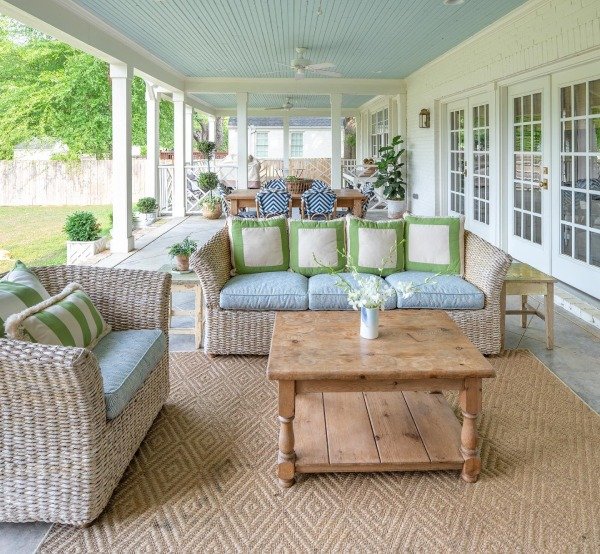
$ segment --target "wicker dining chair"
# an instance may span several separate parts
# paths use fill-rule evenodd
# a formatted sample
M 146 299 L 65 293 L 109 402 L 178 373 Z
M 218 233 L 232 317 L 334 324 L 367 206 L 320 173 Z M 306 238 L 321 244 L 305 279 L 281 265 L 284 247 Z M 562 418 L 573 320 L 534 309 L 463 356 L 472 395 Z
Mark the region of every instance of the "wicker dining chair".
M 164 403 L 169 392 L 168 349 L 120 414 L 108 420 L 99 362 L 93 352 L 84 348 L 53 346 L 0 338 L 0 492 L 0 521 L 11 522 L 40 521 L 84 526 L 99 516 Z M 76 282 L 82 286 L 113 331 L 148 329 L 160 329 L 167 335 L 171 274 L 147 271 L 78 266 L 33 267 L 32 269 L 51 296 L 57 294 L 69 283 Z
M 287 217 L 291 217 L 292 209 L 292 196 L 289 192 L 281 190 L 264 188 L 256 194 L 256 208 L 258 217 L 269 218 L 284 215 Z
M 327 187 L 323 188 L 318 188 L 312 187 L 303 193 L 301 199 L 301 218 L 315 220 L 327 220 L 336 218 L 337 212 L 337 197 L 335 193 Z

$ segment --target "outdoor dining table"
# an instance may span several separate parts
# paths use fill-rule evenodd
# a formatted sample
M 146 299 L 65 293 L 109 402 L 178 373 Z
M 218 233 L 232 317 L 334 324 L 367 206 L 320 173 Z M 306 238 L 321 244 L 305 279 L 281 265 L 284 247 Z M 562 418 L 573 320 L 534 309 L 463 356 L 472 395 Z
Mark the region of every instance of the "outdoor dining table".
M 355 189 L 335 189 L 334 191 L 337 197 L 337 209 L 349 208 L 355 217 L 362 217 L 362 205 L 364 197 L 360 191 Z M 226 198 L 230 204 L 231 215 L 238 215 L 241 208 L 255 208 L 256 204 L 255 200 L 258 189 L 238 189 L 227 195 Z M 297 193 L 292 193 L 292 207 L 301 207 L 301 194 Z

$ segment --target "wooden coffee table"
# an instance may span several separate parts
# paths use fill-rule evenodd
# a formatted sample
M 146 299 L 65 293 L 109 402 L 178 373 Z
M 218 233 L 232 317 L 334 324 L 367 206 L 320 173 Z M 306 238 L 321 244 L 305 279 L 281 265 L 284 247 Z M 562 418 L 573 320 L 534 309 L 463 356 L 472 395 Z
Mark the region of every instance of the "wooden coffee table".
M 382 313 L 380 317 L 380 337 L 374 340 L 361 339 L 359 335 L 359 315 L 355 312 L 277 312 L 267 372 L 268 379 L 279 381 L 279 439 L 278 474 L 280 486 L 293 486 L 296 473 L 436 470 L 461 469 L 462 479 L 474 483 L 481 472 L 476 419 L 481 409 L 481 379 L 495 376 L 494 369 L 445 312 L 425 310 L 397 310 Z M 463 420 L 462 427 L 442 394 L 441 390 L 459 390 Z

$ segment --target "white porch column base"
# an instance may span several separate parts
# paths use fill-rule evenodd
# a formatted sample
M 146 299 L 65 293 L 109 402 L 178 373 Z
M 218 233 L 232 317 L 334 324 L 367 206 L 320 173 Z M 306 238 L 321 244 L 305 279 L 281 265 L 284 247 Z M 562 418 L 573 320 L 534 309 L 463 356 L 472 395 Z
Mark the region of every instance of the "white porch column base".
M 131 83 L 133 76 L 133 68 L 125 64 L 110 64 L 110 75 L 112 83 L 112 128 L 113 186 L 113 223 L 111 247 L 112 252 L 126 253 L 134 249 L 134 239 L 132 235 L 132 164 L 131 155 L 132 143 L 131 134 L 132 116 Z
M 147 131 L 146 179 L 146 195 L 153 197 L 158 201 L 159 195 L 159 186 L 158 167 L 160 159 L 159 134 L 159 111 L 160 101 L 156 86 L 149 82 L 146 82 Z
M 216 139 L 216 118 L 213 116 L 208 115 L 208 140 L 214 142 Z
M 248 169 L 247 165 L 248 153 L 248 128 L 247 109 L 248 93 L 243 92 L 236 94 L 237 104 L 237 126 L 238 156 L 237 189 L 248 189 Z
M 342 93 L 330 94 L 331 112 L 331 144 L 332 148 L 331 159 L 331 188 L 342 188 L 342 172 L 341 168 L 342 158 L 342 136 L 341 121 Z
M 185 216 L 186 208 L 186 186 L 185 163 L 186 130 L 185 119 L 185 106 L 183 93 L 173 93 L 174 115 L 174 137 L 173 176 L 172 215 L 175 217 L 181 217 Z
M 284 174 L 288 175 L 289 168 L 290 154 L 290 145 L 289 122 L 289 115 L 283 115 L 283 162 Z
M 193 107 L 185 104 L 185 163 L 190 165 L 193 161 Z

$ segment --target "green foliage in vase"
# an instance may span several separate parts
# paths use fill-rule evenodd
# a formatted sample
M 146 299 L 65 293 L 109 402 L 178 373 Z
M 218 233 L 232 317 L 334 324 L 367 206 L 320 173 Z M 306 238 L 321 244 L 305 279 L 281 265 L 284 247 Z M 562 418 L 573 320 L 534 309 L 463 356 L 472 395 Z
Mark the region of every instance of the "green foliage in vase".
M 173 256 L 185 256 L 189 257 L 192 253 L 196 251 L 197 247 L 197 242 L 189 238 L 188 235 L 182 242 L 178 243 L 172 245 L 168 250 L 169 255 Z
M 153 213 L 158 209 L 158 205 L 156 199 L 153 197 L 143 197 L 138 200 L 136 204 L 136 210 L 140 213 L 148 214 Z
M 401 156 L 406 152 L 404 148 L 395 149 L 404 142 L 400 135 L 398 136 L 393 137 L 391 144 L 380 148 L 379 151 L 380 159 L 377 164 L 378 170 L 378 176 L 373 186 L 377 188 L 383 187 L 383 196 L 389 200 L 404 200 L 406 193 L 406 183 L 403 178 L 402 169 L 404 163 L 400 161 Z

